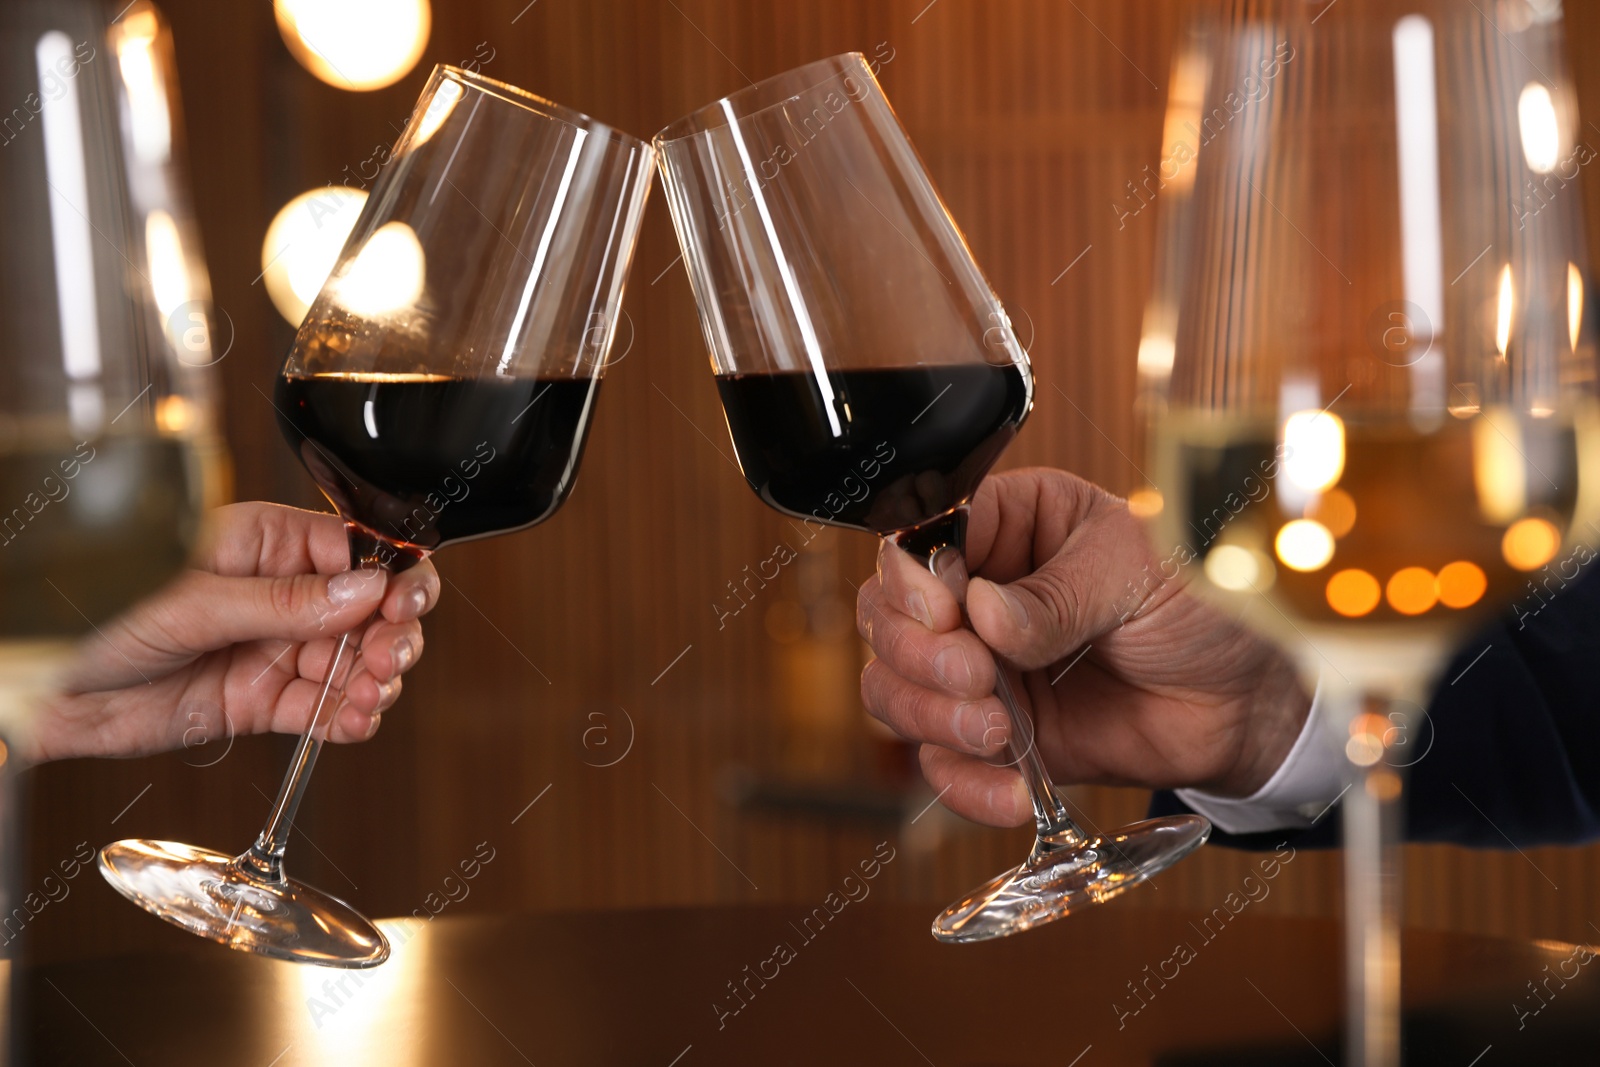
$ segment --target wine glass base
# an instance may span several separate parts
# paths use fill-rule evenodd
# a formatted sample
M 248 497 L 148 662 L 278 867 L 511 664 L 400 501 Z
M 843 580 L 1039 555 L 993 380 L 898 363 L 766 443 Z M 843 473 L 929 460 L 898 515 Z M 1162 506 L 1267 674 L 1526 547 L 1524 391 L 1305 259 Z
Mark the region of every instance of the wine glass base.
M 345 902 L 291 879 L 271 883 L 250 877 L 234 865 L 234 857 L 176 842 L 134 839 L 107 845 L 99 854 L 99 871 L 117 891 L 146 910 L 190 932 L 231 948 L 283 960 L 342 968 L 369 968 L 384 962 L 391 949 L 382 932 Z
M 1212 829 L 1209 821 L 1196 815 L 1181 815 L 1133 823 L 1107 836 L 1096 837 L 1075 848 L 1035 852 L 1024 864 L 982 885 L 948 907 L 932 924 L 933 937 L 944 943 L 966 943 L 1010 936 L 1055 920 L 1090 905 L 1103 903 L 1166 869 L 1205 843 Z

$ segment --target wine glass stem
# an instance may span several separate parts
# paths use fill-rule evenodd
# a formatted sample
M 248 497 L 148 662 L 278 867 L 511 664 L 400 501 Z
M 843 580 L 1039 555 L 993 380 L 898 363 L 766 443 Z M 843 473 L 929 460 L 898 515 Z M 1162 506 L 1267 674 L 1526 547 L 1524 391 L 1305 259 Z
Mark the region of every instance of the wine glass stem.
M 1399 836 L 1402 772 L 1379 757 L 1357 768 L 1357 775 L 1342 803 L 1342 820 L 1345 850 L 1347 1038 L 1352 1063 L 1362 1067 L 1398 1067 L 1400 1061 L 1401 997 L 1401 964 L 1400 951 L 1401 867 L 1394 847 Z M 1373 721 L 1389 723 L 1387 701 L 1371 696 L 1352 702 Z M 1388 745 L 1379 741 L 1383 755 L 1389 755 Z M 1388 732 L 1379 728 L 1385 741 Z
M 1008 722 L 1006 751 L 1009 763 L 1016 765 L 1024 779 L 1033 809 L 1040 846 L 1046 849 L 1077 846 L 1087 838 L 1068 815 L 1033 741 L 1034 735 L 1031 717 L 1017 699 L 1008 671 L 996 658 L 996 695 L 1005 709 Z
M 1067 814 L 1065 806 L 1054 786 L 1034 742 L 1035 735 L 1031 716 L 1018 698 L 1010 669 L 991 651 L 996 673 L 995 695 L 1002 705 L 1005 717 L 1005 765 L 1015 765 L 1022 776 L 1028 791 L 1036 822 L 1036 854 L 1080 846 L 1089 838 Z M 968 576 L 960 530 L 955 540 L 931 553 L 928 558 L 929 569 L 947 586 L 961 607 L 963 622 L 970 631 L 973 625 L 966 611 Z
M 353 637 L 364 629 L 364 624 L 341 636 L 329 665 L 311 721 L 299 742 L 265 825 L 249 851 L 235 861 L 252 876 L 265 881 L 276 882 L 283 880 L 283 858 L 289 835 L 317 758 L 337 710 L 342 703 L 346 684 L 354 671 L 354 661 L 360 649 L 353 649 Z

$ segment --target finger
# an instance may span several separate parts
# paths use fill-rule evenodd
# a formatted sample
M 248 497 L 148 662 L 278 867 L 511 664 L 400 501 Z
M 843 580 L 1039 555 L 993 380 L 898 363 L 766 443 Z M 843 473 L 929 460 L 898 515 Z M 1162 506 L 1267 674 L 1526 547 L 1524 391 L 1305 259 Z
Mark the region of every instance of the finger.
M 361 666 L 381 681 L 400 675 L 415 665 L 425 647 L 421 623 L 414 621 L 401 623 L 377 622 L 371 625 L 363 637 L 361 648 L 362 657 Z
M 1135 610 L 1151 606 L 1140 595 L 1154 588 L 1162 597 L 1176 591 L 1177 584 L 1160 580 L 1142 528 L 1120 499 L 1102 493 L 1086 503 L 1058 551 L 1035 570 L 1005 585 L 975 577 L 968 587 L 967 609 L 974 628 L 991 649 L 1022 670 L 1039 669 L 1060 659 L 1123 622 Z
M 379 622 L 369 627 L 358 646 L 353 649 L 347 645 L 339 671 L 342 678 L 349 671 L 349 681 L 346 686 L 346 698 L 350 699 L 353 693 L 359 696 L 357 703 L 369 708 L 376 703 L 375 691 L 363 689 L 358 679 L 366 675 L 381 684 L 403 673 L 416 663 L 424 646 L 421 625 L 414 621 L 398 624 Z M 333 637 L 303 643 L 294 657 L 284 656 L 273 666 L 286 673 L 320 685 L 328 676 L 339 641 Z
M 1004 748 L 1006 719 L 999 701 L 991 697 L 978 700 L 964 700 L 913 685 L 876 659 L 868 663 L 861 676 L 861 696 L 868 712 L 906 740 L 929 743 L 977 755 L 991 755 Z
M 400 676 L 382 681 L 365 671 L 358 671 L 345 687 L 343 698 L 345 704 L 366 713 L 380 713 L 393 705 L 402 691 L 403 682 Z
M 323 688 L 320 683 L 301 678 L 291 681 L 281 692 L 272 717 L 271 730 L 278 733 L 303 734 L 309 726 Z M 373 697 L 369 691 L 370 704 L 365 706 L 349 700 L 347 691 L 346 698 L 327 720 L 330 724 L 325 736 L 327 740 L 337 743 L 365 741 L 374 734 L 384 706 L 381 697 Z M 392 698 L 397 699 L 399 694 L 399 679 L 393 681 Z M 370 677 L 366 676 L 366 682 L 378 686 Z
M 169 650 L 208 651 L 239 643 L 269 639 L 304 641 L 345 632 L 372 614 L 382 599 L 387 579 L 383 571 L 374 568 L 341 572 L 330 576 L 315 574 L 269 577 L 228 577 L 192 570 L 137 614 L 141 632 L 133 636 L 147 644 L 165 644 Z M 130 615 L 118 623 L 126 627 Z
M 938 634 L 956 630 L 962 623 L 960 608 L 955 596 L 928 567 L 888 540 L 882 540 L 878 556 L 877 574 L 881 582 L 884 600 L 902 613 L 918 621 L 924 627 Z
M 951 811 L 984 825 L 1003 827 L 1023 825 L 1032 819 L 1032 808 L 1020 773 L 1011 767 L 996 767 L 977 758 L 932 745 L 923 745 L 918 754 L 925 779 L 939 794 L 941 803 Z
M 879 579 L 875 575 L 861 586 L 857 601 L 858 629 L 877 655 L 897 674 L 917 685 L 967 699 L 975 699 L 991 693 L 994 683 L 993 660 L 975 634 L 963 628 L 938 635 L 886 602 Z
M 346 523 L 335 515 L 262 502 L 243 502 L 220 507 L 209 513 L 201 546 L 194 557 L 196 567 L 230 577 L 283 576 L 312 572 L 331 574 L 350 568 L 350 553 Z
M 335 743 L 357 743 L 369 740 L 375 735 L 381 725 L 382 711 L 368 712 L 347 704 L 341 707 L 334 729 L 330 732 L 329 739 Z
M 440 578 L 431 561 L 425 560 L 390 578 L 388 590 L 383 600 L 381 610 L 383 617 L 393 622 L 402 622 L 418 618 L 432 610 L 437 603 L 440 593 Z

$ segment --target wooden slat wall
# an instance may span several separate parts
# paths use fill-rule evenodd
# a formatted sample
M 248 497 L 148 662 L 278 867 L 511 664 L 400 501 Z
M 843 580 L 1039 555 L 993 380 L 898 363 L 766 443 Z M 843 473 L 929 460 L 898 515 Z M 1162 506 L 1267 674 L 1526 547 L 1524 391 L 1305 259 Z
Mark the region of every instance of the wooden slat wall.
M 497 855 L 454 911 L 789 901 L 813 905 L 889 831 L 738 814 L 722 797 L 730 766 L 798 771 L 824 764 L 892 777 L 910 766 L 862 726 L 853 677 L 863 655 L 850 625 L 854 586 L 872 569 L 867 537 L 824 533 L 766 596 L 719 631 L 711 603 L 792 531 L 742 486 L 731 456 L 672 231 L 659 196 L 651 205 L 627 301 L 634 347 L 611 372 L 578 489 L 557 520 L 526 534 L 452 549 L 439 559 L 447 594 L 428 628 L 428 652 L 375 742 L 326 752 L 291 859 L 295 870 L 378 916 L 413 912 L 485 840 Z M 371 94 L 342 94 L 305 75 L 279 43 L 268 5 L 166 0 L 177 34 L 198 204 L 215 291 L 238 336 L 220 369 L 240 495 L 317 506 L 308 481 L 278 437 L 264 395 L 292 336 L 256 283 L 261 233 L 290 196 L 340 178 L 396 134 L 430 65 L 494 52 L 484 71 L 647 135 L 685 111 L 754 80 L 836 51 L 894 49 L 881 77 L 958 220 L 1034 351 L 1039 407 L 1006 463 L 1062 465 L 1121 489 L 1133 482 L 1132 370 L 1155 235 L 1155 212 L 1117 222 L 1126 183 L 1157 160 L 1178 0 L 804 2 L 766 5 L 715 0 L 457 0 L 438 4 L 426 61 L 398 86 Z M 138 761 L 69 763 L 35 771 L 35 877 L 82 842 L 145 834 L 241 849 L 254 833 L 290 748 L 288 739 L 242 739 L 213 767 L 219 748 Z M 1600 852 L 1592 848 L 1489 855 L 1436 848 L 1410 850 L 1407 912 L 1419 924 L 1526 936 L 1591 939 L 1589 903 L 1600 880 Z M 876 892 L 937 905 L 1021 856 L 1026 836 L 970 828 L 930 813 L 917 832 L 937 842 L 925 852 L 904 844 Z M 103 952 L 181 936 L 137 915 L 89 872 L 27 934 L 30 951 L 47 956 Z M 1212 847 L 1118 906 L 1210 908 L 1238 886 L 1254 860 Z M 1261 910 L 1330 915 L 1338 909 L 1338 863 L 1328 856 L 1300 856 L 1276 882 Z M 1092 822 L 1107 826 L 1142 814 L 1143 795 L 1084 788 L 1073 793 Z M 770 638 L 762 617 L 773 604 L 807 598 L 814 633 L 793 645 Z M 1600 40 L 1600 12 L 1569 4 L 1575 49 Z M 1600 74 L 1576 67 L 1588 113 L 1600 115 Z

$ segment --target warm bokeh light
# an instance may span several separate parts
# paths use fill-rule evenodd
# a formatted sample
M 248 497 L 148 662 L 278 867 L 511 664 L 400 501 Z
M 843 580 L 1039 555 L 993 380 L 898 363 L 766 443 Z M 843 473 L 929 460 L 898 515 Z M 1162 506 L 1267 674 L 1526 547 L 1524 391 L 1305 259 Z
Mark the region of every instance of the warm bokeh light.
M 159 26 L 156 16 L 147 6 L 143 9 L 129 13 L 112 31 L 119 67 L 127 98 L 131 138 L 135 155 L 142 163 L 161 164 L 170 160 L 172 138 L 171 113 L 162 72 L 156 60 L 155 48 Z
M 431 26 L 431 12 L 428 0 L 275 0 L 274 9 L 280 33 L 292 54 L 312 74 L 337 88 L 360 91 L 379 89 L 397 82 L 414 67 L 427 45 Z
M 1137 517 L 1145 519 L 1153 517 L 1162 511 L 1164 504 L 1164 498 L 1158 489 L 1146 487 L 1135 491 L 1128 497 L 1128 506 L 1131 513 Z
M 1540 82 L 1530 82 L 1523 90 L 1519 99 L 1518 113 L 1521 138 L 1526 161 L 1530 169 L 1540 174 L 1548 174 L 1556 168 L 1561 155 L 1561 136 L 1554 100 L 1548 88 Z
M 1161 146 L 1163 157 L 1161 176 L 1173 195 L 1187 192 L 1193 186 L 1200 148 L 1197 132 L 1202 124 L 1202 107 L 1210 73 L 1210 60 L 1202 49 L 1182 50 L 1175 60 L 1169 92 Z
M 409 308 L 421 295 L 425 286 L 426 266 L 424 251 L 414 231 L 404 222 L 390 221 L 372 234 L 334 287 L 335 299 L 350 312 L 366 317 L 381 317 Z
M 1285 420 L 1283 439 L 1286 450 L 1283 466 L 1284 475 L 1293 486 L 1311 493 L 1321 492 L 1335 485 L 1342 475 L 1345 459 L 1345 432 L 1342 420 L 1330 412 L 1310 410 L 1293 413 Z
M 1461 382 L 1451 388 L 1447 407 L 1452 416 L 1459 419 L 1467 419 L 1481 413 L 1481 395 L 1477 384 L 1473 382 Z
M 1481 413 L 1472 425 L 1474 479 L 1479 510 L 1485 520 L 1496 525 L 1508 525 L 1528 509 L 1526 460 L 1521 423 L 1515 413 L 1504 407 L 1495 406 Z
M 1261 590 L 1263 571 L 1271 578 L 1270 563 L 1264 568 L 1257 554 L 1239 545 L 1225 544 L 1215 548 L 1206 556 L 1204 568 L 1207 579 L 1218 588 L 1232 592 L 1242 592 L 1250 590 Z
M 150 212 L 145 221 L 146 255 L 152 294 L 164 324 L 178 307 L 191 299 L 191 285 L 187 262 L 178 228 L 170 213 L 159 209 Z
M 1163 333 L 1149 333 L 1141 338 L 1137 356 L 1137 366 L 1141 375 L 1163 377 L 1170 374 L 1175 361 L 1175 341 L 1170 335 Z
M 182 435 L 194 427 L 197 421 L 197 414 L 194 404 L 183 396 L 174 394 L 163 397 L 156 403 L 155 418 L 158 429 L 164 434 Z
M 1396 772 L 1385 768 L 1381 768 L 1365 776 L 1364 788 L 1368 794 L 1381 803 L 1388 803 L 1398 799 L 1402 791 L 1401 779 Z
M 1554 557 L 1560 546 L 1561 534 L 1554 524 L 1545 519 L 1537 517 L 1526 517 L 1512 524 L 1506 531 L 1502 540 L 1502 553 L 1507 563 L 1517 570 L 1530 571 L 1541 567 Z
M 359 216 L 368 195 L 363 191 L 341 186 L 331 186 L 301 194 L 279 211 L 267 230 L 262 249 L 263 281 L 276 309 L 293 325 L 299 325 L 337 261 L 339 254 Z
M 1582 273 L 1576 265 L 1569 262 L 1568 269 L 1568 319 L 1570 344 L 1573 350 L 1577 350 L 1580 338 L 1584 309 L 1586 287 Z
M 1358 766 L 1367 767 L 1375 764 L 1382 758 L 1384 750 L 1384 740 L 1392 724 L 1384 716 L 1368 712 L 1359 715 L 1350 723 L 1345 751 L 1350 761 Z
M 1449 608 L 1464 609 L 1478 602 L 1487 590 L 1487 578 L 1483 570 L 1471 562 L 1457 561 L 1449 564 L 1442 568 L 1437 578 L 1438 600 Z
M 1333 534 L 1319 522 L 1308 519 L 1298 519 L 1287 523 L 1277 534 L 1274 545 L 1277 556 L 1285 565 L 1297 571 L 1312 572 L 1324 567 L 1332 558 L 1335 546 Z
M 413 918 L 380 920 L 376 924 L 391 945 L 391 956 L 383 966 L 360 970 L 344 970 L 308 965 L 283 965 L 264 970 L 264 980 L 276 984 L 262 989 L 286 1013 L 292 1011 L 304 1033 L 314 1034 L 317 1063 L 359 1063 L 384 1036 L 393 1032 L 396 1018 L 407 1018 L 408 1036 L 424 1049 L 435 1043 L 438 1035 L 429 1033 L 428 1021 L 416 1018 L 408 1006 L 418 1003 L 436 964 L 429 923 Z M 445 877 L 445 892 L 470 894 L 471 884 L 454 874 Z M 441 911 L 450 903 L 446 898 L 430 893 L 428 900 L 439 899 Z M 432 910 L 426 903 L 415 911 Z
M 1408 567 L 1399 571 L 1389 579 L 1385 590 L 1387 602 L 1395 611 L 1405 615 L 1420 615 L 1430 610 L 1437 604 L 1439 597 L 1438 584 L 1432 572 L 1422 567 Z
M 1505 359 L 1509 350 L 1515 299 L 1511 267 L 1508 263 L 1502 270 L 1499 280 L 1497 301 L 1495 342 L 1500 356 Z
M 1325 591 L 1327 601 L 1332 609 L 1339 614 L 1352 618 L 1365 616 L 1376 608 L 1381 598 L 1381 589 L 1379 583 L 1371 574 L 1359 569 L 1347 569 L 1337 573 L 1330 578 Z
M 1333 488 L 1322 494 L 1307 506 L 1305 517 L 1314 520 L 1327 528 L 1335 539 L 1342 538 L 1348 534 L 1355 524 L 1357 517 L 1356 503 L 1350 494 L 1339 488 Z

